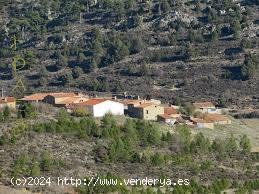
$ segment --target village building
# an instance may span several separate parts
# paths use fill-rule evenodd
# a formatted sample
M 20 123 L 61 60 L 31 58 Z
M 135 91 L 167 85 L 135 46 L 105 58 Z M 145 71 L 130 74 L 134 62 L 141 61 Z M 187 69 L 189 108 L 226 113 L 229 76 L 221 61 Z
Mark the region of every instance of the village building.
M 51 93 L 37 93 L 27 96 L 23 97 L 25 98 L 20 99 L 20 101 L 25 101 L 23 102 L 31 103 L 36 102 L 34 103 L 42 102 L 45 97 Z
M 230 119 L 226 116 L 219 114 L 205 114 L 203 118 L 204 120 L 212 122 L 215 124 L 223 125 L 227 125 L 232 123 L 231 119 Z
M 221 125 L 226 125 L 231 124 L 232 121 L 226 116 L 219 114 L 206 114 L 208 113 L 201 115 L 200 114 L 199 118 L 191 118 L 191 120 L 195 125 L 198 128 L 205 128 L 214 129 L 214 127 L 216 124 Z
M 27 96 L 19 100 L 29 103 L 37 103 L 42 102 L 46 103 L 59 107 L 64 107 L 69 104 L 76 103 L 80 103 L 85 101 L 88 100 L 88 96 L 86 96 L 76 93 L 71 92 L 67 93 L 63 92 L 58 92 L 54 93 L 37 93 Z
M 157 116 L 157 121 L 167 123 L 165 124 L 174 125 L 176 122 L 177 120 L 178 119 L 170 115 L 166 114 L 162 114 Z
M 128 108 L 129 116 L 136 118 L 147 120 L 155 120 L 155 122 L 158 118 L 158 115 L 164 114 L 164 107 L 158 105 L 153 103 L 142 103 L 142 104 L 135 106 L 133 105 L 129 105 Z
M 43 102 L 53 105 L 57 107 L 65 107 L 70 104 L 82 103 L 83 102 L 87 101 L 89 99 L 88 96 L 80 95 L 82 94 L 72 93 L 52 93 L 44 97 Z
M 104 115 L 109 113 L 113 115 L 124 115 L 124 104 L 123 104 L 119 102 L 108 99 L 103 99 L 99 98 L 101 99 L 90 99 L 84 102 L 75 104 L 70 104 L 72 105 L 67 106 L 69 112 L 71 112 L 76 109 L 81 108 L 79 109 L 84 109 L 90 114 L 95 117 L 103 117 Z
M 65 107 L 71 104 L 75 104 L 84 102 L 90 99 L 87 97 L 80 96 L 76 96 L 74 97 L 68 97 L 62 98 L 62 99 L 57 101 L 54 105 L 54 106 L 59 107 Z
M 191 120 L 195 126 L 195 127 L 199 129 L 202 128 L 214 129 L 214 123 L 212 121 L 208 121 L 203 119 L 197 118 L 191 118 Z
M 170 105 L 160 105 L 164 107 L 164 113 L 159 115 L 158 116 L 157 120 L 161 122 L 162 122 L 166 123 L 170 125 L 174 125 L 178 120 L 181 116 L 181 114 L 179 114 L 176 108 Z
M 120 101 L 120 102 L 124 104 L 124 111 L 126 115 L 134 115 L 134 112 L 132 113 L 131 111 L 136 111 L 131 107 L 136 107 L 142 104 L 149 103 L 155 104 L 156 105 L 160 105 L 162 101 L 153 99 L 148 100 L 140 99 L 125 99 Z M 132 108 L 129 108 L 130 107 Z
M 216 106 L 211 102 L 196 102 L 194 103 L 193 104 L 193 105 L 195 109 L 196 112 L 205 113 L 221 113 L 221 110 L 216 108 Z
M 128 108 L 128 106 L 133 105 L 133 106 L 137 106 L 141 104 L 145 103 L 145 101 L 140 99 L 127 99 L 119 101 L 124 104 L 126 111 Z
M 15 109 L 16 107 L 16 99 L 13 97 L 1 97 L 0 100 L 0 110 L 1 110 L 6 107 L 8 107 L 12 109 Z

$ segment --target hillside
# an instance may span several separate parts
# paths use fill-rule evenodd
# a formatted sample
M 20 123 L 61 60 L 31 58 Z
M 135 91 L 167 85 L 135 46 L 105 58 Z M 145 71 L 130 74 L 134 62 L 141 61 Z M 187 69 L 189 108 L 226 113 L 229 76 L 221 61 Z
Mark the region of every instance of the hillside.
M 71 1 L 60 0 L 56 1 L 6 1 L 1 3 L 0 66 L 1 87 L 17 96 L 36 90 L 46 91 L 55 89 L 64 90 L 78 89 L 94 93 L 105 92 L 121 93 L 126 92 L 140 95 L 144 97 L 148 95 L 172 102 L 207 99 L 229 106 L 248 107 L 258 107 L 259 92 L 258 83 L 258 30 L 259 12 L 258 1 L 254 0 L 238 1 L 225 0 L 201 1 L 156 0 L 150 1 L 136 1 L 132 0 L 118 1 L 101 0 L 97 1 L 81 1 L 77 0 Z M 24 68 L 21 60 L 16 63 L 18 71 L 15 75 L 12 63 L 18 55 L 24 59 L 26 64 Z M 27 90 L 14 86 L 21 77 Z M 17 49 L 10 48 L 16 36 L 17 42 Z

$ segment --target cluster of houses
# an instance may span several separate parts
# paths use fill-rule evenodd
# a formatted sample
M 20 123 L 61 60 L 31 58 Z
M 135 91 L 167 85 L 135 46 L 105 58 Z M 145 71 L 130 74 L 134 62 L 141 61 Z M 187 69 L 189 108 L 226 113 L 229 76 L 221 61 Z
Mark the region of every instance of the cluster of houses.
M 19 100 L 20 101 L 28 103 L 45 103 L 50 104 L 56 107 L 64 107 L 68 112 L 72 113 L 78 109 L 84 110 L 94 117 L 102 117 L 108 113 L 115 115 L 126 115 L 133 118 L 156 121 L 166 123 L 171 126 L 177 123 L 181 124 L 186 124 L 192 127 L 201 128 L 208 128 L 213 129 L 215 124 L 220 124 L 222 125 L 231 124 L 231 120 L 226 116 L 222 114 L 220 109 L 216 108 L 214 104 L 210 102 L 197 102 L 192 104 L 198 116 L 194 117 L 183 115 L 179 112 L 179 107 L 167 104 L 162 104 L 160 100 L 150 99 L 141 99 L 137 96 L 124 97 L 118 96 L 98 98 L 93 98 L 79 93 L 69 92 L 60 92 L 56 93 L 36 93 L 25 97 Z M 0 110 L 5 106 L 12 108 L 16 108 L 16 100 L 12 97 L 1 97 L 0 102 Z

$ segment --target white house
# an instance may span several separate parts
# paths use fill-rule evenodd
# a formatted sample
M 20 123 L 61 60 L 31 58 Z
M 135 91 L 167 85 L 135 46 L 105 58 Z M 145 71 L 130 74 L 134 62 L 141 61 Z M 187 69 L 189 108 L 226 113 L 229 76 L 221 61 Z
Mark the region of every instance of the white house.
M 86 101 L 81 103 L 75 104 L 72 105 L 72 109 L 80 108 L 84 108 L 91 114 L 95 117 L 102 117 L 106 114 L 109 113 L 115 115 L 124 115 L 124 104 L 108 99 L 90 99 Z

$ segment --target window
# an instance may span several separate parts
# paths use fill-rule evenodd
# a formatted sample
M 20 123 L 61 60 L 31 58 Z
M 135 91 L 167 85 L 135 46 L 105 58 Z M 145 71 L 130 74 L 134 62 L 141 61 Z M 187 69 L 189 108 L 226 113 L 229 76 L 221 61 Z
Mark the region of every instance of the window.
M 146 114 L 149 114 L 148 110 L 146 110 Z

